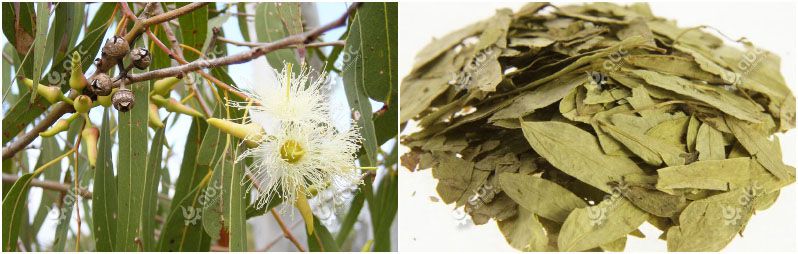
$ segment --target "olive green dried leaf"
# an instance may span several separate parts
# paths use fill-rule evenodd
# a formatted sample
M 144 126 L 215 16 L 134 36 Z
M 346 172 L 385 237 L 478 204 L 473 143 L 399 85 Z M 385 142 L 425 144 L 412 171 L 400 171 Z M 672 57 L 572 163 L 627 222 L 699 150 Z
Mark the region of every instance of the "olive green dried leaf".
M 433 177 L 439 180 L 436 190 L 445 204 L 455 203 L 458 207 L 464 205 L 468 199 L 487 179 L 489 173 L 479 170 L 474 170 L 474 163 L 460 159 L 453 155 L 441 153 L 437 153 L 433 155 L 438 164 L 432 168 Z
M 624 198 L 614 196 L 594 206 L 574 210 L 568 217 L 564 223 L 559 235 L 558 244 L 560 251 L 581 251 L 590 249 L 616 240 L 624 236 L 638 228 L 641 224 L 647 220 L 648 214 L 642 211 L 637 208 Z
M 695 146 L 696 151 L 699 153 L 699 160 L 705 161 L 706 160 L 722 160 L 726 158 L 724 141 L 721 133 L 713 128 L 707 124 L 702 124 L 699 128 L 697 134 Z
M 746 188 L 739 189 L 692 202 L 685 209 L 679 217 L 679 226 L 671 227 L 667 233 L 667 239 L 668 251 L 720 251 L 729 243 L 753 214 L 753 204 L 760 196 L 752 196 Z
M 538 215 L 557 222 L 563 222 L 571 211 L 577 208 L 585 207 L 586 203 L 567 189 L 552 182 L 532 175 L 525 175 L 514 173 L 503 173 L 498 176 L 500 187 L 505 193 L 522 207 L 527 210 Z
M 770 141 L 767 134 L 762 130 L 749 123 L 744 122 L 730 117 L 724 118 L 728 126 L 737 139 L 748 152 L 759 163 L 771 173 L 780 179 L 785 179 L 791 177 L 782 161 L 779 143 Z M 793 173 L 792 178 L 796 177 Z
M 689 118 L 685 116 L 673 119 L 664 121 L 648 130 L 645 134 L 648 136 L 658 139 L 677 146 L 681 148 L 687 148 L 683 141 L 684 138 L 687 134 L 687 129 Z
M 570 124 L 558 122 L 522 122 L 522 129 L 525 137 L 534 150 L 555 167 L 572 176 L 605 192 L 610 193 L 611 189 L 607 183 L 620 180 L 623 175 L 643 172 L 632 160 L 625 157 L 607 155 L 602 152 L 595 137 L 589 133 Z
M 497 222 L 499 228 L 508 243 L 514 248 L 521 251 L 556 251 L 556 246 L 549 245 L 549 240 L 547 236 L 546 230 L 535 214 L 523 208 L 518 208 L 518 211 L 515 217 L 503 220 Z
M 680 195 L 674 195 L 648 188 L 636 186 L 627 186 L 620 190 L 620 194 L 630 201 L 633 204 L 640 209 L 653 215 L 660 217 L 670 217 L 682 211 L 688 203 L 685 197 Z
M 667 75 L 652 71 L 642 70 L 632 70 L 634 74 L 644 79 L 647 83 L 657 87 L 663 88 L 708 104 L 724 112 L 737 118 L 751 122 L 758 123 L 764 121 L 764 116 L 759 110 L 761 106 L 720 87 L 697 83 L 679 77 Z
M 663 162 L 670 166 L 682 165 L 686 163 L 683 149 L 672 144 L 656 138 L 648 136 L 640 131 L 626 127 L 617 126 L 603 122 L 599 122 L 601 129 L 617 140 L 630 150 L 649 164 L 655 166 L 661 165 Z
M 725 191 L 732 190 L 748 185 L 750 177 L 749 171 L 751 159 L 746 157 L 732 159 L 700 161 L 687 165 L 662 168 L 657 171 L 659 175 L 659 179 L 656 186 L 657 189 L 667 192 L 677 189 L 683 189 L 687 188 Z
M 551 81 L 531 91 L 526 92 L 515 98 L 509 106 L 495 113 L 490 117 L 489 121 L 492 122 L 503 119 L 513 119 L 525 116 L 532 113 L 536 110 L 547 106 L 561 99 L 577 86 L 583 84 L 586 77 L 582 74 L 572 74 Z

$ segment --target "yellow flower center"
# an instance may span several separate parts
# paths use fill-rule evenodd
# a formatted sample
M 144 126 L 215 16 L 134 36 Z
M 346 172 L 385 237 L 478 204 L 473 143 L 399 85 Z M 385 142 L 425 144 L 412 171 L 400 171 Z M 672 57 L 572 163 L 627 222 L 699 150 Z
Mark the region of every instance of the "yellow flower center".
M 297 141 L 293 140 L 288 140 L 283 144 L 281 145 L 280 150 L 280 155 L 283 160 L 289 163 L 296 163 L 302 158 L 305 153 L 301 145 Z

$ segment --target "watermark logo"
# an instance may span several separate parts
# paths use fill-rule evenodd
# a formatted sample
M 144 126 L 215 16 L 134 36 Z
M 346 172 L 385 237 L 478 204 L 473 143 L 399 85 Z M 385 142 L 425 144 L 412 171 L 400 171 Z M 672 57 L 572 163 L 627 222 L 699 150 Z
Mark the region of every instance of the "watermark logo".
M 737 199 L 737 205 L 728 205 L 722 206 L 722 216 L 724 220 L 724 224 L 728 226 L 738 226 L 741 222 L 743 217 L 744 209 L 746 210 L 752 206 L 755 199 L 760 196 L 764 194 L 764 187 L 755 181 L 751 186 L 744 187 L 743 192 Z
M 180 206 L 182 213 L 184 217 L 184 225 L 187 226 L 191 225 L 195 225 L 201 220 L 202 216 L 202 209 L 203 207 L 215 204 L 218 200 L 218 196 L 220 196 L 222 188 L 222 184 L 221 181 L 216 181 L 215 184 L 212 184 L 205 188 L 200 195 L 197 200 L 199 205 L 197 207 L 191 206 Z
M 753 47 L 753 49 L 747 51 L 742 55 L 742 59 L 738 62 L 736 67 L 741 71 L 739 72 L 735 72 L 726 70 L 721 73 L 721 78 L 725 81 L 729 83 L 734 85 L 738 85 L 742 84 L 742 78 L 747 75 L 757 67 L 761 64 L 765 57 L 764 56 L 769 53 L 764 50 L 759 48 Z
M 586 209 L 590 225 L 595 227 L 599 226 L 605 223 L 610 210 L 615 206 L 618 205 L 618 200 L 622 198 L 623 195 L 629 191 L 629 185 L 622 181 L 614 184 L 611 189 L 611 194 L 605 195 L 602 201 L 596 205 L 590 206 L 589 205 Z
M 460 89 L 466 89 L 470 87 L 476 78 L 482 75 L 485 75 L 487 63 L 490 59 L 495 59 L 495 54 L 499 53 L 497 46 L 492 46 L 482 50 L 476 54 L 474 58 L 464 66 L 460 72 L 451 72 L 451 77 L 449 84 L 457 86 Z

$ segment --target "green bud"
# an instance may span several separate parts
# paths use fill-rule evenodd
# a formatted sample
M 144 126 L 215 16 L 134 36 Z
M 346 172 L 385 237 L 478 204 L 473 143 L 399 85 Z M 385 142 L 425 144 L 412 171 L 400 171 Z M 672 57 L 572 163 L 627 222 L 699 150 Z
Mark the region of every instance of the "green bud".
M 42 137 L 51 137 L 59 133 L 68 129 L 69 127 L 70 122 L 71 121 L 62 119 L 57 122 L 48 129 L 38 134 Z
M 85 146 L 87 151 L 87 156 L 91 167 L 95 167 L 97 158 L 97 146 L 99 135 L 99 130 L 95 127 L 89 127 L 91 128 L 86 128 L 81 132 L 82 138 L 85 142 Z
M 92 100 L 86 95 L 80 95 L 75 98 L 73 106 L 77 113 L 86 113 L 91 109 L 92 105 Z
M 62 98 L 65 98 L 58 87 L 52 86 L 48 86 L 37 84 L 37 93 L 40 95 L 52 104 L 62 100 Z M 32 89 L 33 85 L 33 80 L 26 78 L 21 78 L 21 82 L 27 86 Z
M 151 128 L 156 129 L 165 127 L 164 126 L 164 124 L 160 118 L 158 111 L 158 107 L 154 104 L 153 103 L 149 103 L 149 113 L 148 124 Z
M 179 79 L 175 77 L 169 77 L 155 81 L 153 88 L 153 94 L 162 95 L 160 96 L 168 97 L 168 96 L 170 92 L 176 85 L 181 79 Z
M 192 108 L 182 104 L 174 98 L 169 98 L 164 106 L 164 107 L 167 111 L 172 112 L 184 114 L 196 117 L 203 117 L 202 113 Z
M 308 201 L 306 194 L 301 191 L 297 192 L 297 197 L 295 203 L 296 208 L 298 209 L 304 220 L 306 225 L 306 230 L 310 236 L 312 235 L 314 230 L 314 225 L 313 214 Z
M 219 129 L 224 132 L 232 135 L 240 139 L 245 140 L 248 146 L 253 147 L 257 146 L 256 142 L 263 139 L 264 133 L 263 129 L 258 125 L 253 123 L 247 124 L 243 124 L 235 123 L 231 121 L 225 119 L 213 118 L 207 118 L 207 123 Z
M 87 80 L 83 74 L 80 55 L 78 52 L 74 52 L 72 56 L 72 68 L 69 83 L 71 88 L 72 88 L 79 92 L 83 90 L 88 84 Z

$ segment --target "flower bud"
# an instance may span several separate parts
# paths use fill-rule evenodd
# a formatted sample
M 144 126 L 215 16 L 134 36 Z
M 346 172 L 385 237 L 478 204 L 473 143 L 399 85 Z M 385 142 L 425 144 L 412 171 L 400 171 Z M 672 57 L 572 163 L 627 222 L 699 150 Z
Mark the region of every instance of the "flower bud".
M 147 49 L 142 47 L 138 47 L 131 50 L 130 52 L 132 63 L 135 67 L 141 70 L 147 69 L 151 62 L 151 57 L 150 53 Z
M 168 77 L 166 78 L 155 81 L 153 88 L 153 93 L 159 95 L 168 97 L 168 95 L 175 86 L 175 85 L 181 80 L 175 77 Z
M 70 121 L 62 119 L 57 122 L 48 129 L 38 134 L 42 137 L 51 137 L 55 135 L 68 129 L 69 127 Z
M 132 91 L 126 88 L 120 88 L 112 97 L 112 103 L 115 109 L 121 112 L 127 112 L 134 106 L 135 102 L 135 97 Z
M 112 38 L 107 39 L 102 49 L 103 55 L 107 55 L 116 58 L 120 58 L 125 56 L 130 50 L 128 43 L 123 37 L 114 35 L 116 36 L 110 37 Z
M 92 106 L 92 100 L 86 95 L 80 95 L 75 98 L 75 99 L 73 103 L 74 110 L 78 113 L 87 113 L 90 109 Z
M 149 111 L 148 124 L 151 128 L 156 129 L 165 127 L 164 126 L 164 124 L 160 118 L 158 111 L 158 107 L 154 104 L 153 103 L 149 103 Z
M 214 127 L 219 129 L 224 132 L 232 135 L 238 138 L 247 141 L 248 146 L 257 146 L 257 142 L 263 139 L 264 133 L 262 128 L 258 125 L 253 123 L 247 124 L 243 124 L 235 123 L 231 121 L 223 119 L 215 118 L 208 118 L 207 123 Z
M 89 127 L 91 128 L 86 128 L 81 132 L 82 138 L 85 142 L 85 146 L 87 151 L 87 156 L 91 167 L 95 167 L 97 158 L 97 146 L 99 135 L 99 130 L 95 127 Z
M 182 104 L 174 98 L 164 98 L 163 96 L 155 94 L 150 97 L 151 101 L 157 106 L 165 108 L 167 111 L 172 112 L 184 114 L 197 117 L 203 117 L 202 113 L 192 108 Z
M 88 89 L 98 96 L 107 96 L 111 94 L 112 88 L 112 83 L 111 77 L 104 73 L 99 73 L 92 76 L 89 81 L 90 85 Z
M 72 59 L 71 58 L 72 68 L 69 83 L 71 88 L 72 88 L 79 92 L 83 90 L 87 86 L 88 82 L 83 73 L 82 68 L 81 62 L 81 58 L 80 54 L 76 51 L 77 52 L 73 52 Z
M 54 86 L 48 86 L 37 84 L 36 88 L 37 90 L 37 94 L 40 95 L 52 104 L 60 101 L 64 97 L 59 88 Z M 22 78 L 22 83 L 32 89 L 33 85 L 33 80 L 26 78 Z
M 306 195 L 301 191 L 297 192 L 297 197 L 295 203 L 296 208 L 298 209 L 304 220 L 306 225 L 306 230 L 308 233 L 308 235 L 312 235 L 314 230 L 314 225 L 313 214 L 311 209 Z

